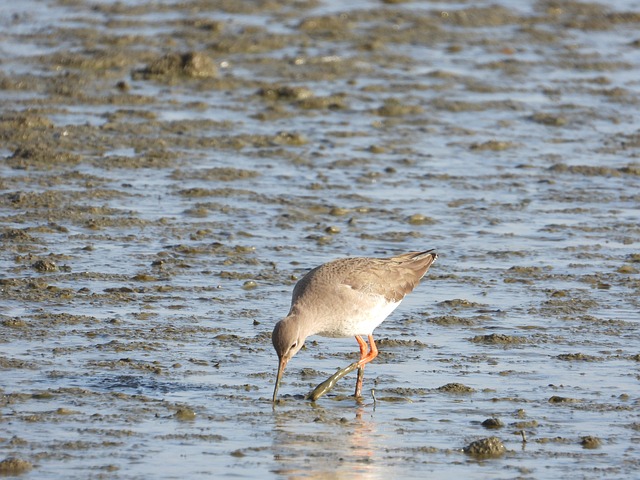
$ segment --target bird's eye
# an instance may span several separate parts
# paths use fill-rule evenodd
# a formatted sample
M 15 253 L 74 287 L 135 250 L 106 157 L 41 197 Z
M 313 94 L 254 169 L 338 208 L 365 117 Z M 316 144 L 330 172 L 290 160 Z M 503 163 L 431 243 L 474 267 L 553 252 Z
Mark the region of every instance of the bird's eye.
M 296 348 L 296 347 L 298 343 L 297 341 L 295 342 L 291 345 L 290 349 L 292 349 Z

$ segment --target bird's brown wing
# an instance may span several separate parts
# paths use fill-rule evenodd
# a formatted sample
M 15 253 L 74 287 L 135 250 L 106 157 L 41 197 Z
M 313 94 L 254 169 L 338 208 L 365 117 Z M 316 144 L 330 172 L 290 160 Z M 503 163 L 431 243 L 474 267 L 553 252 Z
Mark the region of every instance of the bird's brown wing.
M 319 266 L 311 270 L 295 285 L 292 297 L 292 306 L 309 292 L 324 289 L 328 292 L 340 285 L 346 285 L 355 290 L 368 294 L 384 296 L 388 301 L 397 302 L 403 299 L 405 295 L 412 291 L 437 257 L 436 253 L 426 252 L 412 252 L 389 258 L 372 258 L 360 257 L 339 259 Z
M 436 258 L 435 253 L 427 252 L 412 252 L 388 259 L 380 259 L 372 258 L 362 259 L 361 263 L 344 278 L 342 282 L 354 289 L 362 292 L 384 296 L 389 302 L 399 302 L 416 287 Z

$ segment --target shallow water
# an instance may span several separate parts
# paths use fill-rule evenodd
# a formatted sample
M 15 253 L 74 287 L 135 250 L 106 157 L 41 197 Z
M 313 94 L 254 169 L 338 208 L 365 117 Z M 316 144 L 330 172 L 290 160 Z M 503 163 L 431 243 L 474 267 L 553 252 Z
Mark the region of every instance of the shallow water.
M 573 478 L 632 478 L 637 470 L 639 454 L 640 228 L 639 1 L 619 1 L 614 8 L 598 3 L 526 1 L 452 2 L 98 2 L 62 1 L 20 2 L 0 6 L 0 154 L 0 459 L 22 458 L 23 468 L 0 470 L 30 478 L 356 477 Z M 366 368 L 364 401 L 353 400 L 355 373 L 341 380 L 333 391 L 312 405 L 301 397 L 358 355 L 355 340 L 313 337 L 288 366 L 275 408 L 270 402 L 277 364 L 269 336 L 275 322 L 286 314 L 294 281 L 322 261 L 349 255 L 381 256 L 436 247 L 440 256 L 424 281 L 376 331 L 381 355 Z M 462 451 L 471 441 L 496 436 L 507 450 L 495 458 L 479 458 Z M 495 416 L 504 426 L 494 430 L 480 424 Z

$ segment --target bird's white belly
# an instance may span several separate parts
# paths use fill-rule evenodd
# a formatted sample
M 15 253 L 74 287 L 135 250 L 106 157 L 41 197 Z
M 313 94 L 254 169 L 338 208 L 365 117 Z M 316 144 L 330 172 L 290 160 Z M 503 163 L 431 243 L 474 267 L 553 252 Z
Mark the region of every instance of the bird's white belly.
M 327 322 L 327 328 L 317 334 L 327 337 L 345 337 L 357 335 L 368 335 L 390 315 L 401 302 L 389 302 L 382 296 L 375 296 L 367 295 L 358 299 L 352 298 L 352 301 L 348 308 L 342 308 L 340 312 L 334 312 L 330 315 L 335 321 Z

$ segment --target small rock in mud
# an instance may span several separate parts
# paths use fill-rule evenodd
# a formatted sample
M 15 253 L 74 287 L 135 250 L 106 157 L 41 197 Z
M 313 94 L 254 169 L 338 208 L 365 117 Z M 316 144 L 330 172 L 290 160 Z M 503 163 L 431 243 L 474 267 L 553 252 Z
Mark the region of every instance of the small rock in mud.
M 335 216 L 342 216 L 346 215 L 351 212 L 348 209 L 339 207 L 333 207 L 329 212 L 330 215 Z
M 479 458 L 493 458 L 501 456 L 506 452 L 506 448 L 500 439 L 496 437 L 489 437 L 472 442 L 463 449 L 464 453 Z
M 384 104 L 375 111 L 376 114 L 381 116 L 388 117 L 393 117 L 418 114 L 423 112 L 423 108 L 419 106 L 415 105 L 407 105 L 402 103 L 396 99 L 389 99 L 384 102 Z
M 159 280 L 154 276 L 146 274 L 137 274 L 131 278 L 132 281 L 145 282 L 153 282 Z
M 306 87 L 302 87 L 280 86 L 276 85 L 274 86 L 264 87 L 259 89 L 257 93 L 260 96 L 272 100 L 302 100 L 315 96 L 312 90 Z
M 470 341 L 474 343 L 497 344 L 517 344 L 524 343 L 526 339 L 519 337 L 502 334 L 494 334 L 487 335 L 480 335 L 473 337 Z
M 19 475 L 28 471 L 32 469 L 33 465 L 29 462 L 19 458 L 9 457 L 0 462 L 0 475 L 5 476 L 10 476 Z
M 577 165 L 568 165 L 561 163 L 557 163 L 548 168 L 549 172 L 560 173 L 569 173 L 588 176 L 618 177 L 622 175 L 637 175 L 637 171 L 634 166 L 630 165 L 616 169 L 605 166 Z
M 591 436 L 584 436 L 581 440 L 581 444 L 583 448 L 588 449 L 594 449 L 598 448 L 602 445 L 602 441 L 597 437 Z
M 59 408 L 55 410 L 56 414 L 61 415 L 70 415 L 78 413 L 78 412 L 73 410 L 62 407 Z
M 565 361 L 580 361 L 589 362 L 602 361 L 602 358 L 594 356 L 581 353 L 572 353 L 570 354 L 561 354 L 556 356 L 557 359 Z
M 31 242 L 35 239 L 24 230 L 11 228 L 6 230 L 0 235 L 0 239 L 6 240 L 10 240 L 18 242 Z
M 554 298 L 559 298 L 566 297 L 568 293 L 566 290 L 555 290 L 551 292 L 550 291 L 550 296 Z
M 135 73 L 144 78 L 170 78 L 182 76 L 196 78 L 209 78 L 216 77 L 218 73 L 213 61 L 205 55 L 197 52 L 187 52 L 182 54 L 174 53 L 170 53 L 163 56 L 150 63 L 147 67 Z
M 195 420 L 196 416 L 196 414 L 192 409 L 185 407 L 177 410 L 174 415 L 175 418 L 180 421 L 191 421 Z
M 429 217 L 426 216 L 422 214 L 416 213 L 407 218 L 407 222 L 412 225 L 431 225 L 437 223 L 433 218 Z
M 442 316 L 438 316 L 428 319 L 429 322 L 436 325 L 445 326 L 450 326 L 465 325 L 472 326 L 477 322 L 472 318 L 467 318 L 451 315 L 444 315 Z
M 418 340 L 407 340 L 384 338 L 382 338 L 376 341 L 379 346 L 392 347 L 403 347 L 422 348 L 426 348 L 428 345 Z
M 516 145 L 512 142 L 501 141 L 493 140 L 480 143 L 474 143 L 470 145 L 470 150 L 481 151 L 500 151 L 515 147 Z
M 298 146 L 307 144 L 308 140 L 302 134 L 294 132 L 281 131 L 276 134 L 277 135 L 273 138 L 273 142 L 278 145 L 289 145 Z
M 617 273 L 626 274 L 637 274 L 640 272 L 635 267 L 628 265 L 624 265 L 616 269 Z
M 533 122 L 545 125 L 552 126 L 562 126 L 566 125 L 567 121 L 565 117 L 548 113 L 540 112 L 532 115 L 530 118 Z
M 44 144 L 38 144 L 31 146 L 17 148 L 13 153 L 6 161 L 9 166 L 15 169 L 25 170 L 36 169 L 47 169 L 58 168 L 62 166 L 74 166 L 80 163 L 83 158 L 79 155 L 67 152 L 60 152 Z
M 323 373 L 311 368 L 302 368 L 299 373 L 300 377 L 303 379 L 317 378 L 319 376 L 323 376 L 324 374 Z
M 437 388 L 437 390 L 441 392 L 452 393 L 472 393 L 476 391 L 472 388 L 467 386 L 459 383 L 449 383 L 444 385 Z
M 549 403 L 576 403 L 580 401 L 577 399 L 566 397 L 557 396 L 553 396 L 548 399 Z
M 499 419 L 494 417 L 484 420 L 481 424 L 482 426 L 488 429 L 496 429 L 501 428 L 504 426 L 503 422 Z
M 243 287 L 241 287 L 245 290 L 251 290 L 256 288 L 257 287 L 257 283 L 255 281 L 251 280 L 248 280 L 243 283 Z
M 32 268 L 40 272 L 52 272 L 57 271 L 58 267 L 57 266 L 53 261 L 47 260 L 39 260 L 32 264 Z
M 521 430 L 537 428 L 539 426 L 539 422 L 536 420 L 527 420 L 529 421 L 525 421 L 515 422 L 509 425 L 517 429 Z
M 475 308 L 483 305 L 464 299 L 452 299 L 450 300 L 446 300 L 440 303 L 440 305 L 451 308 Z
M 26 322 L 22 319 L 18 317 L 6 317 L 8 318 L 3 318 L 3 319 L 0 323 L 0 325 L 7 327 L 14 328 L 23 328 L 27 326 L 27 322 Z

